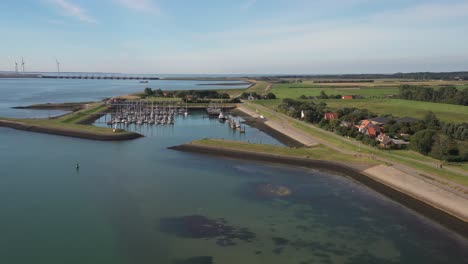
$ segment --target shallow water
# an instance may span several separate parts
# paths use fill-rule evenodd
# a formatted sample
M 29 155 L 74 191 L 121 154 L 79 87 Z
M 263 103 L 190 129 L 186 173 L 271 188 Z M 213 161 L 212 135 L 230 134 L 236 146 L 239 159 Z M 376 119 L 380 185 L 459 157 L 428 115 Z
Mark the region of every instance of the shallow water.
M 18 264 L 43 263 L 123 263 L 220 263 L 224 264 L 255 263 L 280 264 L 291 263 L 464 263 L 468 256 L 468 244 L 467 240 L 346 177 L 316 171 L 172 151 L 168 147 L 205 137 L 223 138 L 275 144 L 280 142 L 253 128 L 247 127 L 246 134 L 239 134 L 215 119 L 208 119 L 200 112 L 192 112 L 188 118 L 178 117 L 174 126 L 134 127 L 146 137 L 135 140 L 122 142 L 101 142 L 18 131 L 0 127 L 0 263 Z M 266 192 L 264 186 L 284 187 L 291 191 L 289 195 L 281 196 Z M 80 170 L 75 169 L 76 162 L 80 162 Z

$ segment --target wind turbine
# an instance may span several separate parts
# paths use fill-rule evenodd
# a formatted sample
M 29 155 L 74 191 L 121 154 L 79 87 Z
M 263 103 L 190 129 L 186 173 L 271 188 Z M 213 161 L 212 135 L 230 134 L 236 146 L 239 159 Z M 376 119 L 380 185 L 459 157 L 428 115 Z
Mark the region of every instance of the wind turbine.
M 22 57 L 22 65 L 21 63 L 22 67 L 23 73 L 25 72 L 25 64 L 24 57 Z
M 56 59 L 57 68 L 58 76 L 60 73 L 60 61 L 59 63 L 58 59 Z

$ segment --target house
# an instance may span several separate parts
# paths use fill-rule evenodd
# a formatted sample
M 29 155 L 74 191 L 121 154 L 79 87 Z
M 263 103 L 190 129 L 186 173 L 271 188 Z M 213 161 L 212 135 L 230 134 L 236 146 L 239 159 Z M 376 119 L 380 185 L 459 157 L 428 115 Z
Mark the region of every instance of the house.
M 387 124 L 391 121 L 389 118 L 383 117 L 376 117 L 369 120 L 371 121 L 371 122 L 376 125 L 381 126 Z
M 366 127 L 366 128 L 363 133 L 369 136 L 370 137 L 376 137 L 380 132 L 380 127 L 371 123 Z
M 359 132 L 362 133 L 367 126 L 370 122 L 369 120 L 362 120 L 360 124 L 360 125 L 357 126 Z
M 375 137 L 379 135 L 380 133 L 380 127 L 377 125 L 373 124 L 370 120 L 366 119 L 367 120 L 362 120 L 360 125 L 358 127 L 358 131 L 363 134 L 367 135 L 371 137 Z
M 338 119 L 338 113 L 325 113 L 324 118 L 326 120 L 331 120 Z
M 396 119 L 396 122 L 399 123 L 407 123 L 412 124 L 418 122 L 418 119 L 410 117 L 404 117 Z
M 354 125 L 350 122 L 346 121 L 342 121 L 340 124 L 340 126 L 350 128 L 348 127 L 352 127 Z
M 384 148 L 402 148 L 402 147 L 410 144 L 410 143 L 403 140 L 393 139 L 386 135 L 387 134 L 381 133 L 377 138 L 377 139 L 380 143 L 380 146 Z
M 381 147 L 382 147 L 386 148 L 390 146 L 392 142 L 392 139 L 387 135 L 383 133 L 381 134 L 377 137 L 377 139 L 381 144 L 380 143 Z
M 341 97 L 343 98 L 341 99 L 346 100 L 352 100 L 353 98 L 353 96 L 351 95 L 346 95 Z
M 404 146 L 406 146 L 410 144 L 410 143 L 403 140 L 392 139 L 392 144 L 394 147 L 401 148 Z

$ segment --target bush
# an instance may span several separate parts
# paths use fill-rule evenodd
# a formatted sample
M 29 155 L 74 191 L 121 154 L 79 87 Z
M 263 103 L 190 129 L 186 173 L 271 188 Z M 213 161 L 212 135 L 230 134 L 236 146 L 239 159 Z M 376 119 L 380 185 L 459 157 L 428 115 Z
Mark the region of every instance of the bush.
M 429 129 L 425 129 L 415 133 L 411 138 L 410 147 L 414 150 L 423 154 L 426 155 L 430 152 L 431 152 L 434 141 L 434 136 L 436 132 L 435 130 Z

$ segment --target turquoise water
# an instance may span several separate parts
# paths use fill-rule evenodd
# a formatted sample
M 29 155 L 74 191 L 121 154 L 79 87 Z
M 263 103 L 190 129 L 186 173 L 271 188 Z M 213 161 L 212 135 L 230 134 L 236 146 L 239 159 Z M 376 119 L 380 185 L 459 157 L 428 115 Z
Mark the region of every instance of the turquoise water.
M 247 127 L 247 134 L 240 135 L 215 119 L 208 119 L 200 112 L 193 112 L 188 118 L 178 117 L 174 126 L 138 127 L 146 136 L 137 140 L 122 142 L 101 142 L 19 131 L 0 127 L 0 263 L 17 264 L 44 263 L 50 264 L 75 263 L 107 264 L 156 263 L 219 263 L 224 264 L 255 263 L 275 264 L 336 263 L 465 263 L 468 258 L 468 241 L 424 217 L 345 177 L 317 171 L 172 151 L 168 147 L 205 137 L 224 138 L 281 145 L 278 141 L 253 128 Z M 287 188 L 291 193 L 286 196 L 277 196 L 265 190 L 265 186 Z M 74 168 L 78 161 L 81 169 Z

